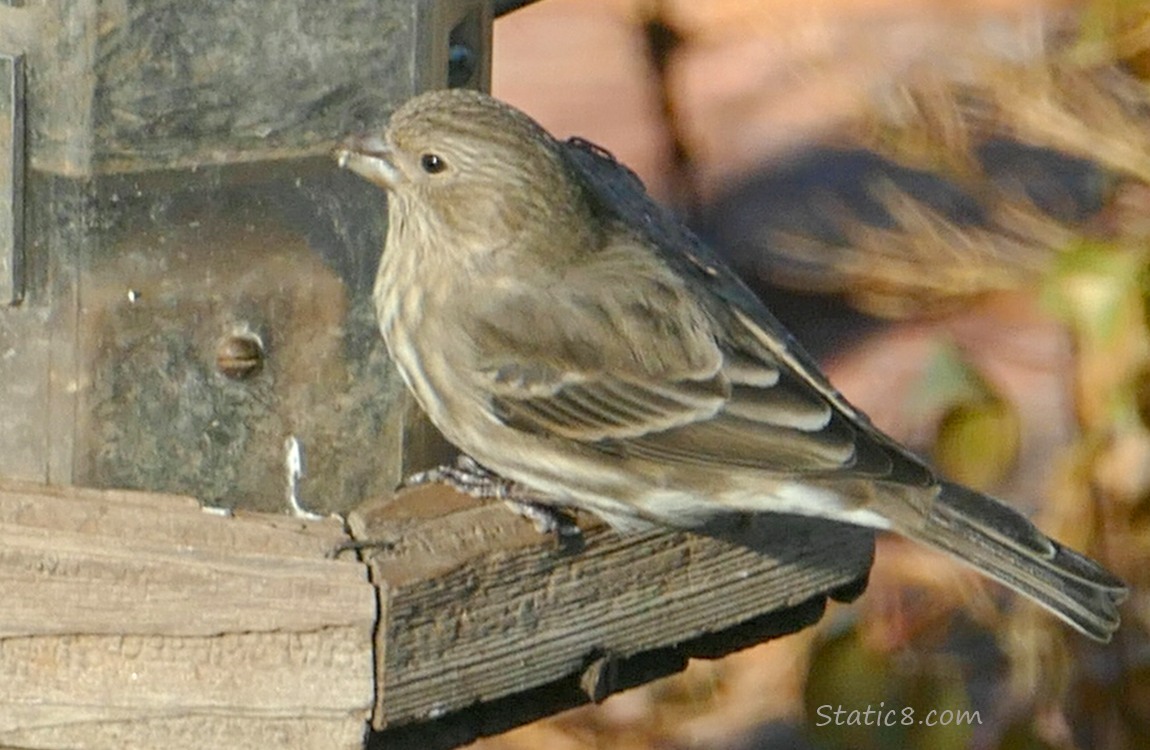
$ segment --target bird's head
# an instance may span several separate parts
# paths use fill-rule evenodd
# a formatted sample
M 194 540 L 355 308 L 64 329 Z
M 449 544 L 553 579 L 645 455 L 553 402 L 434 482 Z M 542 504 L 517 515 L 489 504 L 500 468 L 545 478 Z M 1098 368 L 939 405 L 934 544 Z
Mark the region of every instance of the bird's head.
M 485 94 L 468 90 L 440 90 L 417 96 L 397 109 L 383 134 L 350 137 L 334 152 L 340 164 L 390 192 L 390 223 L 399 223 L 422 232 L 449 233 L 441 238 L 458 247 L 461 240 L 511 242 L 533 232 L 555 233 L 556 227 L 585 225 L 586 200 L 564 163 L 560 144 L 527 115 Z

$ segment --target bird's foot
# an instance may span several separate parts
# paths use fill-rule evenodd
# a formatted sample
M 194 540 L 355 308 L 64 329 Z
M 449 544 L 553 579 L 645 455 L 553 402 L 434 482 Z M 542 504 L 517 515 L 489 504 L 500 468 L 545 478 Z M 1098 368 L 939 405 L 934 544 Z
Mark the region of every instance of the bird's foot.
M 540 534 L 554 533 L 560 537 L 578 537 L 581 533 L 572 516 L 524 485 L 496 474 L 481 465 L 474 458 L 461 453 L 452 464 L 446 464 L 411 475 L 403 482 L 402 487 L 412 487 L 432 483 L 445 483 L 460 493 L 484 500 L 500 500 L 516 513 L 531 521 Z
M 463 494 L 486 500 L 507 500 L 527 494 L 526 488 L 515 482 L 500 476 L 480 465 L 476 460 L 465 454 L 460 454 L 452 464 L 444 464 L 431 469 L 410 475 L 402 484 L 403 489 L 433 483 L 444 483 Z
M 543 504 L 537 500 L 504 498 L 504 503 L 515 513 L 531 521 L 539 534 L 555 534 L 561 538 L 576 538 L 581 536 L 581 532 L 573 516 L 569 513 L 552 505 Z

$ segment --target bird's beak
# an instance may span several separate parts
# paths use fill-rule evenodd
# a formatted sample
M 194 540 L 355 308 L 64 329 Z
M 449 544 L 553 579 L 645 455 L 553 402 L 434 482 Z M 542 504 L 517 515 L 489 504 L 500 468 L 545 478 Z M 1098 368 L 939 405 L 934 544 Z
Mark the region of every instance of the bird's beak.
M 386 189 L 393 189 L 401 179 L 401 174 L 392 161 L 392 153 L 381 137 L 374 135 L 359 135 L 350 137 L 333 150 L 333 156 L 341 168 L 347 168 L 371 182 Z

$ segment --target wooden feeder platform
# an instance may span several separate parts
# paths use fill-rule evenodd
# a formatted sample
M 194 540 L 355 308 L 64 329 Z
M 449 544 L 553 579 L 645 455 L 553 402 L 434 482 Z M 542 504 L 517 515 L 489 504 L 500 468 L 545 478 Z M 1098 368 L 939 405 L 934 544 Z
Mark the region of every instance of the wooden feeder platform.
M 681 670 L 692 657 L 712 658 L 801 629 L 820 618 L 828 597 L 847 601 L 862 592 L 873 554 L 873 534 L 865 529 L 781 515 L 742 519 L 698 533 L 661 531 L 623 536 L 590 519 L 580 519 L 581 536 L 543 534 L 499 503 L 481 503 L 438 485 L 416 488 L 360 508 L 347 519 L 303 520 L 284 515 L 211 512 L 189 497 L 0 482 L 0 747 L 41 748 L 362 748 L 450 748 Z M 359 540 L 376 543 L 361 550 L 336 551 Z

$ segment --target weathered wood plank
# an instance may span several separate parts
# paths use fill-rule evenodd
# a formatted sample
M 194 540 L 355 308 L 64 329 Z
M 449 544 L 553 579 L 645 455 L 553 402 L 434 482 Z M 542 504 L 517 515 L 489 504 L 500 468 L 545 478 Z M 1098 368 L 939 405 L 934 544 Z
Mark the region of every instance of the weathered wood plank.
M 810 622 L 810 616 L 795 618 L 794 611 L 817 599 L 819 610 L 828 592 L 861 590 L 873 553 L 873 534 L 867 530 L 814 520 L 776 516 L 751 519 L 707 529 L 707 535 L 661 531 L 622 537 L 600 524 L 585 523 L 581 549 L 565 548 L 556 537 L 540 536 L 529 524 L 496 505 L 479 506 L 438 486 L 415 489 L 351 519 L 356 537 L 380 538 L 388 544 L 368 554 L 381 595 L 381 626 L 377 635 L 378 689 L 374 726 L 381 729 L 437 717 L 576 676 L 597 699 L 616 689 L 586 668 L 606 669 L 622 687 L 635 683 L 616 668 L 638 655 L 697 641 L 693 653 L 716 655 L 750 644 L 732 637 L 727 648 L 706 634 L 719 634 L 773 611 L 792 626 L 774 630 L 787 633 Z M 667 655 L 675 663 L 662 674 L 682 667 L 682 653 Z M 760 621 L 754 631 L 762 637 L 773 628 Z
M 360 747 L 373 696 L 371 636 L 376 616 L 376 596 L 361 564 L 326 557 L 346 537 L 338 520 L 315 522 L 260 515 L 225 517 L 203 512 L 193 499 L 140 493 L 108 492 L 0 482 L 0 745 L 35 748 Z

